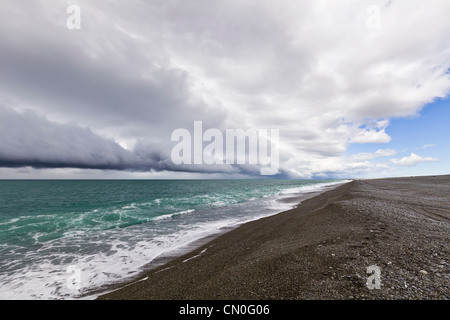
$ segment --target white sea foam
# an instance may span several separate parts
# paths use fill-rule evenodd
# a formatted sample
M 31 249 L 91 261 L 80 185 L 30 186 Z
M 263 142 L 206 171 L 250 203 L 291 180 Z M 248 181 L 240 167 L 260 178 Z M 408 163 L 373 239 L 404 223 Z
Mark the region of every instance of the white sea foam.
M 302 186 L 291 188 L 287 188 L 281 191 L 280 194 L 281 196 L 288 195 L 298 194 L 302 194 L 310 192 L 322 191 L 327 188 L 332 187 L 349 182 L 351 181 L 349 180 L 342 180 L 344 181 L 330 182 L 320 183 L 309 185 Z
M 130 210 L 138 208 L 138 205 L 135 203 L 131 203 L 131 204 L 124 206 L 120 209 L 124 210 Z
M 0 223 L 0 225 L 6 225 L 13 224 L 19 221 L 20 219 L 20 217 L 16 218 L 14 218 L 10 220 L 3 222 Z
M 158 216 L 152 219 L 153 220 L 155 221 L 169 219 L 174 217 L 175 216 L 190 213 L 195 211 L 195 209 L 188 209 L 190 210 L 185 210 L 173 213 L 161 215 L 162 216 Z
M 185 227 L 175 232 L 168 234 L 145 239 L 144 228 L 135 228 L 124 233 L 116 232 L 109 233 L 106 237 L 99 236 L 98 241 L 90 241 L 89 246 L 101 248 L 94 250 L 92 254 L 76 254 L 66 249 L 73 245 L 73 241 L 85 242 L 86 240 L 67 238 L 47 242 L 44 247 L 35 252 L 31 252 L 24 257 L 24 261 L 31 261 L 27 265 L 9 274 L 0 276 L 0 299 L 74 299 L 79 298 L 93 289 L 122 280 L 126 277 L 132 277 L 138 275 L 142 267 L 162 254 L 166 254 L 179 252 L 191 242 L 207 236 L 220 229 L 237 223 L 236 219 L 226 219 L 221 221 L 206 223 Z M 78 272 L 79 276 L 79 287 L 71 285 L 70 281 Z M 50 252 L 45 259 L 41 258 L 44 251 Z M 100 249 L 108 242 L 108 249 Z M 55 250 L 58 246 L 62 250 Z M 40 261 L 34 264 L 33 261 Z M 145 240 L 136 240 L 141 238 Z

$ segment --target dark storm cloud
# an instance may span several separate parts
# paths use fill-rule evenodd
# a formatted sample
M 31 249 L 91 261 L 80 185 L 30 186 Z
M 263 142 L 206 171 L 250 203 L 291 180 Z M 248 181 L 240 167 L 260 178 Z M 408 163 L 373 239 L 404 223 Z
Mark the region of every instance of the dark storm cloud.
M 36 168 L 63 167 L 108 169 L 117 169 L 122 170 L 133 165 L 137 165 L 137 159 L 128 151 L 124 149 L 114 142 L 101 138 L 88 129 L 72 125 L 53 123 L 31 112 L 20 113 L 0 107 L 1 116 L 0 121 L 0 166 L 11 167 L 31 166 Z
M 115 170 L 138 171 L 160 171 L 167 170 L 176 172 L 227 173 L 259 174 L 257 166 L 242 166 L 220 165 L 202 166 L 194 165 L 174 165 L 170 159 L 170 150 L 159 143 L 151 144 L 141 140 L 132 151 L 128 151 L 114 141 L 103 138 L 88 129 L 71 124 L 59 124 L 37 115 L 33 111 L 18 112 L 0 106 L 0 163 L 0 167 L 16 168 L 21 167 L 46 168 L 69 168 Z

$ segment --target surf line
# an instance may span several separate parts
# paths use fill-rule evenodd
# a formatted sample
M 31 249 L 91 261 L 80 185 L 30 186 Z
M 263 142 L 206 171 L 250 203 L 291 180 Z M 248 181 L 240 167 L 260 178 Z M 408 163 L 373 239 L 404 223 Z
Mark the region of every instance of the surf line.
M 208 248 L 206 248 L 199 253 L 199 254 L 192 257 L 186 259 L 181 262 L 184 263 L 188 261 L 196 258 L 202 255 Z

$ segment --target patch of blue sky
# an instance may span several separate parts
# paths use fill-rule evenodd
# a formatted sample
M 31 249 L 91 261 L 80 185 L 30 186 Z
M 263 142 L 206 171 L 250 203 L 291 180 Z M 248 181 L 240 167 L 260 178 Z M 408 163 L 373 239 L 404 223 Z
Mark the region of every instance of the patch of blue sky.
M 396 176 L 407 175 L 423 175 L 446 174 L 450 174 L 450 96 L 445 99 L 438 99 L 434 102 L 425 106 L 417 115 L 411 117 L 390 119 L 389 125 L 386 129 L 386 133 L 391 137 L 391 141 L 387 143 L 373 143 L 359 144 L 355 143 L 349 146 L 345 154 L 348 157 L 362 153 L 374 153 L 378 150 L 395 150 L 397 154 L 381 157 L 377 157 L 368 161 L 375 163 L 388 163 L 392 168 L 392 174 Z M 411 156 L 412 153 L 424 158 L 440 159 L 437 161 L 422 161 L 410 166 L 394 164 L 391 159 L 400 159 Z

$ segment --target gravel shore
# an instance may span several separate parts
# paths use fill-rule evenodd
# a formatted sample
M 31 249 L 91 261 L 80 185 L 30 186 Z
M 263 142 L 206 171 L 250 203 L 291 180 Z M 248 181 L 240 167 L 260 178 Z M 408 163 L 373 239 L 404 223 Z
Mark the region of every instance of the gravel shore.
M 185 255 L 147 272 L 141 280 L 124 286 L 115 291 L 102 295 L 97 299 L 277 299 L 450 299 L 450 277 L 448 260 L 450 248 L 450 176 L 436 176 L 354 181 L 331 190 L 303 202 L 294 209 L 269 217 L 247 223 L 218 237 Z M 379 279 L 366 271 L 369 266 L 379 268 Z

